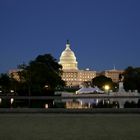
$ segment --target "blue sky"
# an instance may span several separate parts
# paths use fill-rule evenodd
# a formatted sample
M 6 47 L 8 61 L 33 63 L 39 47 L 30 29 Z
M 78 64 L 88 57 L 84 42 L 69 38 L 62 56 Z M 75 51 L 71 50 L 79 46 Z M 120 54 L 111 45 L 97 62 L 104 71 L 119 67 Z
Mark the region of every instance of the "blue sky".
M 50 53 L 55 58 L 59 61 L 60 54 L 65 48 L 66 40 L 69 39 L 71 44 L 71 48 L 75 53 L 78 63 L 78 67 L 81 69 L 89 68 L 93 70 L 101 71 L 107 69 L 112 69 L 114 64 L 117 69 L 124 69 L 129 66 L 133 66 L 136 67 L 140 66 L 140 7 L 140 0 L 1 0 L 0 3 L 0 72 L 6 72 L 10 69 L 13 69 L 24 62 L 27 63 L 32 60 L 37 56 L 41 54 Z

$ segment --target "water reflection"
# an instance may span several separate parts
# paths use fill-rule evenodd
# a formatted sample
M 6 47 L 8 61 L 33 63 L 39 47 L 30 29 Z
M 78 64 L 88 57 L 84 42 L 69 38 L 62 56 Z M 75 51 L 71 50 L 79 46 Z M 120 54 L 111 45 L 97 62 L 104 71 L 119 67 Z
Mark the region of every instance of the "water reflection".
M 95 108 L 140 108 L 140 99 L 138 98 L 73 98 L 75 99 L 71 98 L 63 99 L 62 98 L 54 99 L 55 98 L 51 99 L 16 99 L 13 97 L 14 98 L 10 98 L 4 99 L 5 98 L 0 98 L 0 108 L 47 108 L 61 108 L 74 109 L 78 109 Z
M 80 109 L 85 108 L 135 108 L 140 106 L 139 103 L 140 105 L 140 100 L 137 98 L 116 98 L 104 99 L 98 98 L 100 99 L 96 98 L 95 99 L 93 98 L 89 98 L 83 99 L 84 98 L 80 99 L 76 99 L 66 100 L 66 99 L 61 102 L 65 103 L 65 108 L 75 109 L 78 108 L 76 109 L 82 108 Z

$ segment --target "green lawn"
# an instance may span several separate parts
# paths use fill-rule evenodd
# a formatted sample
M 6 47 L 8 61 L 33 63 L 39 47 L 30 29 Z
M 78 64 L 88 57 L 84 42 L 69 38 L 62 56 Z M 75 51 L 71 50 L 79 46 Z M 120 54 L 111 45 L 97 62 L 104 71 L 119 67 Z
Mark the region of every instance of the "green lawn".
M 140 138 L 140 115 L 134 114 L 86 114 L 51 114 L 0 114 L 0 140 L 139 140 Z

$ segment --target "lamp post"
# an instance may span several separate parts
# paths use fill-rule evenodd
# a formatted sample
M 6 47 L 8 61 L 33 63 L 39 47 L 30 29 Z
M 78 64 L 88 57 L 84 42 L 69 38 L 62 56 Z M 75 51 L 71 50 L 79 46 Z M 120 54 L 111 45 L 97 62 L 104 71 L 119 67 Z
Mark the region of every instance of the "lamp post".
M 108 95 L 109 95 L 109 91 L 110 87 L 109 85 L 105 85 L 104 88 Z

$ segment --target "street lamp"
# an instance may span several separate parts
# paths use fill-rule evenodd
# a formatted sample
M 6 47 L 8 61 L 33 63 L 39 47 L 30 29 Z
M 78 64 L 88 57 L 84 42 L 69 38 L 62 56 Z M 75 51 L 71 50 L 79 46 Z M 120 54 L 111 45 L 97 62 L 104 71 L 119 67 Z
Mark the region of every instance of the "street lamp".
M 2 98 L 0 98 L 0 105 L 2 102 Z
M 105 85 L 104 87 L 105 91 L 109 94 L 109 93 L 110 86 L 109 85 Z
M 14 100 L 14 98 L 11 98 L 10 100 L 11 106 L 13 104 Z
M 14 93 L 14 90 L 10 90 L 11 93 Z

